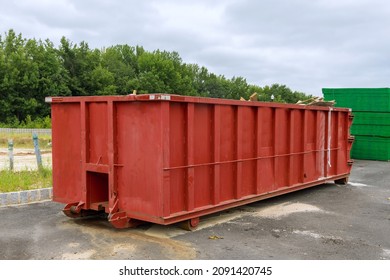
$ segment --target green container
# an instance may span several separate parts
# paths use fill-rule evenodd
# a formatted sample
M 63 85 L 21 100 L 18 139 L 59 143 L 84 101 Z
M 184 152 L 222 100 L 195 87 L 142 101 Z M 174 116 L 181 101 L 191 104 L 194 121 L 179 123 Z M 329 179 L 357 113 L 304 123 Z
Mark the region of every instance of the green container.
M 361 112 L 353 111 L 352 113 L 354 117 L 353 121 L 353 125 L 357 124 L 362 125 L 375 125 L 386 126 L 390 126 L 390 112 Z
M 355 135 L 355 140 L 352 147 L 351 156 L 352 158 L 357 159 L 379 160 L 384 161 L 390 161 L 390 137 L 379 137 L 369 136 Z
M 390 112 L 390 88 L 323 88 L 322 90 L 324 97 L 325 101 L 336 100 L 336 107 L 341 107 L 352 108 L 352 111 L 382 112 Z
M 355 135 L 376 136 L 386 137 L 390 137 L 390 112 L 362 112 L 352 111 L 354 117 L 351 129 L 351 134 Z
M 353 124 L 351 128 L 351 134 L 354 135 L 374 136 L 385 137 L 390 137 L 390 126 L 378 125 L 358 124 L 354 123 Z

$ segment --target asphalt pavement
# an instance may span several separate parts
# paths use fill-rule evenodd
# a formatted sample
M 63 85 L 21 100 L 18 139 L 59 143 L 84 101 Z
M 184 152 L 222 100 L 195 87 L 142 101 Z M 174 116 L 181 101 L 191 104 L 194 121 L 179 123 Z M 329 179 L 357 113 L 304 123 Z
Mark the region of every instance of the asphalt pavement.
M 356 160 L 353 167 L 349 184 L 344 186 L 330 183 L 240 207 L 202 218 L 199 227 L 193 232 L 184 231 L 176 225 L 165 226 L 146 224 L 134 229 L 116 230 L 105 219 L 98 217 L 71 219 L 63 215 L 61 211 L 64 205 L 52 202 L 45 202 L 0 208 L 0 259 L 15 259 L 20 260 L 39 259 L 44 260 L 63 259 L 202 259 L 312 259 L 316 260 L 327 259 L 371 259 L 375 260 L 390 259 L 390 162 Z

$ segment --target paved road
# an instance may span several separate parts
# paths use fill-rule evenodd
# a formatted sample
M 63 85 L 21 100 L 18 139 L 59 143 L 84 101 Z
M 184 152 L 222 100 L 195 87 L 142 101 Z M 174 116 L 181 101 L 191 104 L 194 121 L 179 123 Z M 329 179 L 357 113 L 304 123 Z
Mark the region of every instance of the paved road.
M 60 212 L 63 205 L 51 202 L 33 204 L 16 207 L 0 208 L 0 259 L 390 259 L 390 162 L 355 161 L 349 185 L 343 186 L 328 184 L 241 207 L 204 218 L 196 232 L 187 232 L 180 229 L 175 225 L 165 226 L 146 224 L 136 229 L 116 230 L 107 222 L 99 217 L 83 219 L 69 219 Z

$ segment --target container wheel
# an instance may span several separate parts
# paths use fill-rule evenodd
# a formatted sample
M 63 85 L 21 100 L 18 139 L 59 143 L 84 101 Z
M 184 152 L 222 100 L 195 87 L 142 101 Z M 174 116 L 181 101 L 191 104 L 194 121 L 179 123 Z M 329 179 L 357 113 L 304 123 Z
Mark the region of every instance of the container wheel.
M 71 218 L 77 218 L 91 216 L 95 216 L 102 213 L 102 212 L 91 210 L 85 210 L 83 209 L 78 212 L 76 212 L 74 208 L 70 209 L 64 209 L 63 212 L 65 215 Z
M 346 185 L 348 182 L 348 177 L 346 177 L 344 178 L 338 179 L 334 181 L 336 183 L 334 184 L 342 185 Z
M 108 216 L 108 220 L 114 227 L 119 229 L 130 228 L 134 228 L 144 223 L 143 221 L 130 218 L 128 218 L 126 212 L 115 212 L 117 213 L 109 214 Z
M 75 218 L 82 217 L 84 212 L 82 208 L 81 208 L 84 203 L 80 202 L 76 202 L 74 203 L 70 203 L 65 206 L 63 210 L 62 210 L 65 215 L 71 218 Z
M 198 226 L 200 220 L 198 216 L 197 218 L 193 218 L 185 221 L 180 224 L 180 227 L 185 230 L 190 231 L 191 231 L 195 230 Z

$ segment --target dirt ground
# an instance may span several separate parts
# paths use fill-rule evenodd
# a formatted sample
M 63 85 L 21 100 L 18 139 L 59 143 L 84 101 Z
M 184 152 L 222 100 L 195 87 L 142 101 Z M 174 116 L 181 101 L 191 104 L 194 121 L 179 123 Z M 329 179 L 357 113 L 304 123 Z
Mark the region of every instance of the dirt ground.
M 33 149 L 14 149 L 14 171 L 29 170 L 38 170 L 36 156 Z M 9 168 L 9 158 L 8 149 L 4 148 L 0 148 L 0 170 L 7 169 Z M 52 156 L 51 151 L 47 150 L 41 150 L 41 154 L 42 162 L 44 167 L 51 167 L 52 161 Z

